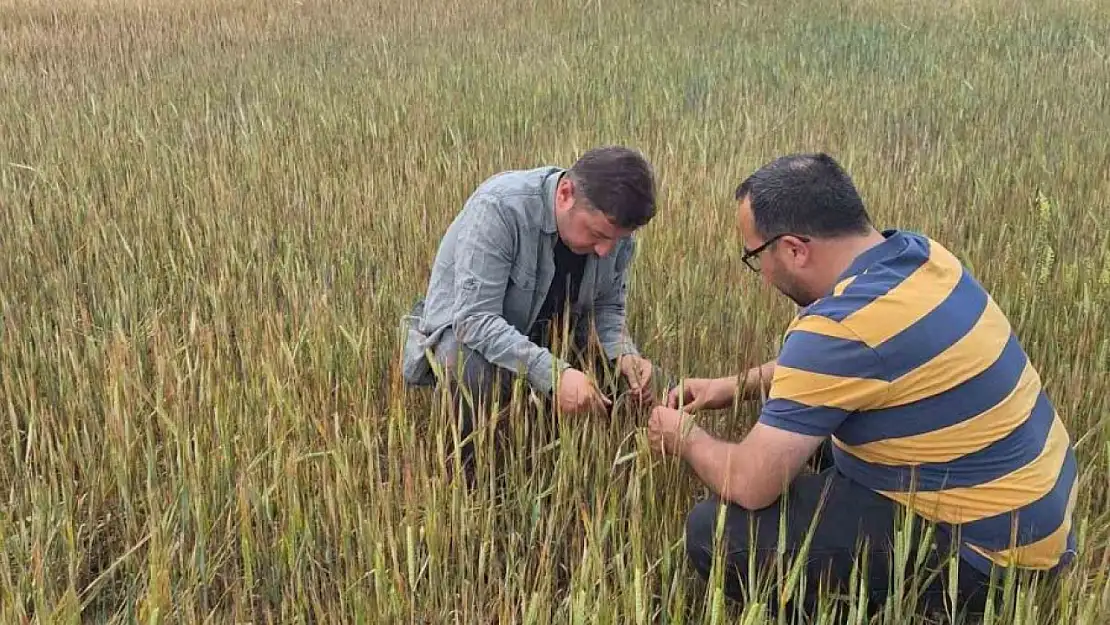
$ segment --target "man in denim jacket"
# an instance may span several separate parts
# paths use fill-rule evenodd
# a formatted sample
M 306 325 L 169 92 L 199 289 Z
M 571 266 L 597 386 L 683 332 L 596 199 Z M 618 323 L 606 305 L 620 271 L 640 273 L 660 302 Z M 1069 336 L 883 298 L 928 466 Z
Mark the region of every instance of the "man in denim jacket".
M 502 172 L 484 181 L 466 202 L 440 243 L 425 295 L 405 322 L 404 377 L 409 384 L 435 385 L 431 359 L 441 367 L 456 404 L 465 390 L 459 436 L 466 437 L 473 428 L 474 406 L 479 400 L 488 407 L 496 392 L 504 406 L 513 378 L 521 373 L 535 392 L 551 397 L 563 414 L 604 414 L 612 402 L 582 370 L 553 353 L 551 337 L 569 323 L 577 350 L 594 330 L 607 364 L 619 372 L 633 399 L 649 400 L 652 364 L 641 355 L 626 331 L 625 305 L 628 270 L 634 251 L 633 232 L 650 222 L 655 212 L 655 182 L 651 167 L 639 153 L 621 146 L 590 149 L 569 170 L 551 166 Z M 471 460 L 472 448 L 463 449 L 464 462 Z

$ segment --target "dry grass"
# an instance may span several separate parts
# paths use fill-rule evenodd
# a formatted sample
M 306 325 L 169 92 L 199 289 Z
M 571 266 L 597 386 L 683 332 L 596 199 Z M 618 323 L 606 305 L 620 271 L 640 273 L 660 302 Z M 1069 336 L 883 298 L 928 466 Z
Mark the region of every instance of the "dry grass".
M 1110 10 L 1101 2 L 964 2 L 696 3 L 326 2 L 66 0 L 58 4 L 1 0 L 0 5 L 0 481 L 0 621 L 719 622 L 741 614 L 698 581 L 683 559 L 683 515 L 703 492 L 688 470 L 649 456 L 629 422 L 563 424 L 559 445 L 534 448 L 524 430 L 500 491 L 487 487 L 469 495 L 445 481 L 444 424 L 426 393 L 404 391 L 396 378 L 397 320 L 422 288 L 438 237 L 476 183 L 498 170 L 570 161 L 587 146 L 616 141 L 644 149 L 661 174 L 662 214 L 644 233 L 631 291 L 631 324 L 645 352 L 672 370 L 704 375 L 736 371 L 771 356 L 791 311 L 739 267 L 730 192 L 748 170 L 784 151 L 829 149 L 850 168 L 880 224 L 922 230 L 954 249 L 993 293 L 1013 321 L 1078 445 L 1082 479 L 1077 518 L 1082 556 L 1059 588 L 1017 588 L 1016 607 L 993 622 L 1095 624 L 1110 618 L 1108 477 L 1110 473 L 1110 338 L 1104 318 L 1110 295 L 1107 213 L 1110 194 Z M 741 434 L 756 405 L 710 423 L 716 432 Z

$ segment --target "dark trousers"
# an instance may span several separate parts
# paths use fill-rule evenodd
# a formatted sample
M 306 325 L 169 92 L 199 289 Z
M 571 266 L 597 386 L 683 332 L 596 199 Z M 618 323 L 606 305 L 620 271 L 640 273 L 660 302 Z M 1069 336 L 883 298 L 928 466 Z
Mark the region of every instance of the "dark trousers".
M 458 455 L 468 481 L 473 481 L 475 454 L 473 440 L 467 440 L 474 431 L 476 416 L 489 414 L 495 403 L 503 411 L 511 401 L 516 372 L 500 368 L 490 363 L 481 355 L 458 343 L 452 330 L 448 329 L 444 334 L 436 350 L 436 359 L 444 369 L 444 379 L 437 388 L 437 395 L 445 396 L 450 403 L 450 414 L 457 428 L 459 448 L 455 449 L 454 433 L 449 433 L 448 449 L 451 456 Z M 627 390 L 627 380 L 620 375 L 616 362 L 605 357 L 597 345 L 591 345 L 588 333 L 579 331 L 570 336 L 565 355 L 572 366 L 595 377 L 602 393 L 611 401 L 614 411 L 622 405 L 621 397 Z M 668 377 L 655 365 L 652 376 L 652 384 L 656 397 L 667 389 Z M 555 398 L 550 394 L 543 394 L 539 398 L 551 413 Z M 551 341 L 538 336 L 533 339 L 544 347 L 551 348 Z M 526 381 L 523 386 L 527 397 L 528 390 Z M 557 353 L 564 351 L 556 348 Z
M 796 587 L 788 605 L 789 611 L 801 606 L 808 615 L 814 614 L 822 584 L 831 584 L 838 595 L 858 596 L 859 588 L 848 588 L 857 560 L 866 561 L 867 598 L 873 611 L 884 604 L 894 581 L 896 530 L 909 530 L 909 522 L 899 505 L 845 477 L 832 464 L 831 448 L 827 441 L 811 463 L 817 473 L 800 475 L 782 498 L 764 509 L 749 511 L 732 503 L 726 503 L 722 539 L 723 553 L 723 592 L 732 600 L 743 603 L 753 567 L 758 581 L 757 594 L 770 584 L 778 594 L 776 565 L 780 536 L 780 515 L 786 507 L 783 542 L 782 579 L 788 579 L 789 571 L 802 550 L 815 514 L 818 518 L 808 547 L 803 572 L 806 584 L 798 607 Z M 948 559 L 953 547 L 945 534 L 935 527 L 933 539 L 922 545 L 925 523 L 920 517 L 914 517 L 904 585 L 908 591 L 915 576 L 918 586 L 918 606 L 928 612 L 945 612 L 949 565 L 958 567 L 958 591 L 955 612 L 980 615 L 985 606 L 987 577 L 954 554 Z M 686 532 L 688 558 L 701 576 L 708 579 L 714 559 L 714 540 L 720 499 L 712 497 L 696 505 L 687 517 Z M 921 568 L 914 568 L 923 547 L 926 551 Z

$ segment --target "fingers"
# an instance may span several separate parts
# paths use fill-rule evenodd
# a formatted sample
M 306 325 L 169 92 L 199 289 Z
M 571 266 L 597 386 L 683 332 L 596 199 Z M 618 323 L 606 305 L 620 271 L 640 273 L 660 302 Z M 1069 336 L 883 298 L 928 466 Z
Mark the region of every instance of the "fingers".
M 597 416 L 604 416 L 612 404 L 611 400 L 595 388 L 588 401 L 587 410 Z
M 641 382 L 631 382 L 630 380 L 628 391 L 631 396 L 637 400 L 641 401 L 645 399 L 648 393 L 649 387 Z
M 698 410 L 704 403 L 703 399 L 693 394 L 689 388 L 681 387 L 676 387 L 669 392 L 667 399 L 667 407 L 674 409 L 679 409 L 681 404 L 684 411 L 690 412 Z
M 707 402 L 706 392 L 702 389 L 696 386 L 692 387 L 688 382 L 672 388 L 668 394 L 666 403 L 667 407 L 674 409 L 679 409 L 682 403 L 681 407 L 684 412 L 691 413 L 695 412 L 703 408 Z
M 668 393 L 666 400 L 666 406 L 672 408 L 677 408 L 679 401 L 679 394 L 682 386 L 672 388 Z
M 598 390 L 595 390 L 595 401 L 598 402 L 603 409 L 606 409 L 612 406 L 612 400 Z
M 648 422 L 647 436 L 649 447 L 654 451 L 660 452 L 664 449 L 660 418 L 658 415 L 658 410 L 653 410 Z
M 642 358 L 627 355 L 621 357 L 619 367 L 621 372 L 628 382 L 629 390 L 634 393 L 642 395 L 646 392 L 652 373 L 652 365 L 649 360 Z
M 588 382 L 584 387 L 576 390 L 575 397 L 562 409 L 566 413 L 581 415 L 591 415 L 602 416 L 606 414 L 612 402 L 597 386 Z
M 640 372 L 639 378 L 633 388 L 643 399 L 651 393 L 651 379 L 653 371 L 650 362 L 644 361 L 643 366 Z
M 628 382 L 630 390 L 634 392 L 639 393 L 642 387 L 643 381 L 643 369 L 635 364 L 635 363 L 625 368 L 624 372 L 623 372 Z
M 677 409 L 685 394 L 685 390 L 681 385 L 671 389 L 668 394 L 666 403 L 667 407 Z
M 612 405 L 612 401 L 605 395 L 597 385 L 592 383 L 589 388 L 589 395 L 586 402 L 587 408 L 599 414 L 605 414 L 610 406 Z

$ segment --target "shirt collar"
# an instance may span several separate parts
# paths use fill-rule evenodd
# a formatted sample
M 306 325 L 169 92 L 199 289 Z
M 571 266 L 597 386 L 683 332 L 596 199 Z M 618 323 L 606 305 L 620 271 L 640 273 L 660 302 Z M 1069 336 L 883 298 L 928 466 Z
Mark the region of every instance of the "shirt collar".
M 904 249 L 908 242 L 902 232 L 896 229 L 888 229 L 881 232 L 885 240 L 858 255 L 846 270 L 840 274 L 836 281 L 837 283 L 865 272 L 870 266 L 881 260 L 898 254 Z

